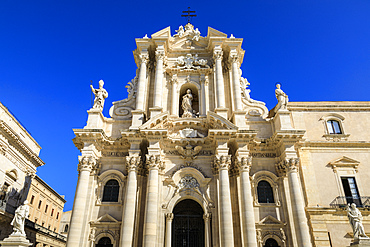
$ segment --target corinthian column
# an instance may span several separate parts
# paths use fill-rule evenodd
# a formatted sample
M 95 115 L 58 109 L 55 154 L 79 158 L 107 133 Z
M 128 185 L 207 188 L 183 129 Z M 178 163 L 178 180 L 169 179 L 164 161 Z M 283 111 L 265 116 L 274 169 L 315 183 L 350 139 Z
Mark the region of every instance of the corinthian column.
M 148 183 L 146 203 L 146 208 L 144 224 L 144 247 L 152 246 L 156 243 L 157 233 L 158 206 L 158 189 L 159 169 L 161 165 L 160 155 L 147 155 L 147 163 L 149 171 L 148 179 Z
M 84 222 L 86 208 L 86 204 L 88 193 L 89 179 L 91 171 L 96 168 L 96 163 L 95 158 L 91 157 L 84 156 L 80 156 L 79 159 L 79 166 L 78 164 L 79 176 L 76 191 L 73 209 L 71 219 L 70 228 L 67 241 L 66 246 L 69 247 L 81 246 L 81 239 L 83 236 L 84 223 L 86 226 L 87 222 Z
M 149 58 L 148 54 L 141 54 L 139 55 L 140 63 L 140 68 L 138 82 L 137 90 L 136 95 L 136 109 L 139 110 L 144 111 L 145 93 L 146 84 L 147 64 L 148 60 L 149 62 Z
M 283 175 L 287 174 L 290 193 L 291 199 L 291 204 L 292 208 L 295 227 L 295 233 L 296 231 L 298 245 L 301 247 L 308 247 L 312 246 L 307 222 L 307 218 L 305 212 L 305 205 L 302 191 L 298 176 L 298 170 L 299 158 L 289 158 L 291 159 L 286 159 L 276 165 L 277 167 L 278 173 Z
M 219 46 L 218 46 L 214 48 L 214 52 L 213 57 L 215 61 L 215 65 L 216 83 L 217 104 L 216 107 L 219 108 L 225 108 L 225 95 L 224 90 L 225 92 L 224 84 L 222 68 L 222 64 L 223 52 L 221 47 Z
M 254 213 L 253 203 L 253 199 L 251 191 L 250 176 L 249 174 L 252 163 L 252 159 L 249 157 L 238 157 L 236 162 L 240 172 L 241 196 L 241 206 L 242 206 L 241 210 L 243 229 L 242 235 L 244 244 L 243 246 L 250 247 L 257 247 L 256 233 Z
M 218 155 L 215 157 L 214 166 L 215 170 L 219 172 L 219 198 L 220 196 L 219 203 L 220 214 L 221 240 L 221 246 L 226 247 L 234 247 L 233 229 L 232 212 L 230 191 L 229 174 L 228 170 L 231 162 L 231 155 Z
M 141 163 L 141 156 L 126 156 L 126 169 L 128 172 L 127 184 L 126 189 L 126 198 L 124 204 L 122 219 L 122 226 L 120 244 L 121 247 L 131 247 L 133 244 L 133 238 L 135 215 L 136 206 L 137 184 L 137 170 Z
M 208 76 L 202 74 L 200 78 L 201 87 L 200 94 L 200 103 L 199 108 L 200 112 L 200 116 L 206 116 L 206 84 L 208 84 Z
M 160 107 L 162 107 L 163 85 L 162 87 L 163 77 L 163 62 L 165 54 L 165 52 L 163 46 L 158 46 L 158 47 L 155 53 L 156 59 L 156 70 L 155 75 L 154 94 L 154 107 L 162 108 Z
M 172 77 L 171 81 L 172 85 L 172 102 L 171 111 L 172 115 L 178 115 L 178 105 L 179 105 L 177 93 L 177 74 L 173 74 Z
M 240 85 L 239 65 L 239 56 L 236 51 L 232 51 L 234 52 L 230 52 L 230 61 L 232 65 L 233 92 L 234 106 L 234 110 L 242 110 L 241 94 Z

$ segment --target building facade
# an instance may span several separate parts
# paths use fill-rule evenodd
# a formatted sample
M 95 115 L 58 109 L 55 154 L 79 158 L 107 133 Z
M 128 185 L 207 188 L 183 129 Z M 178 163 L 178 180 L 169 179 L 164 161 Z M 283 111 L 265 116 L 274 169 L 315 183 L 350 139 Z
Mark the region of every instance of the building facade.
M 61 246 L 65 246 L 66 241 L 66 237 L 56 233 L 59 228 L 61 213 L 62 215 L 65 200 L 48 185 L 36 175 L 37 168 L 45 164 L 39 157 L 41 147 L 8 109 L 4 105 L 0 103 L 0 206 L 0 240 L 2 240 L 10 235 L 13 231 L 11 224 L 16 208 L 20 205 L 27 199 L 30 203 L 30 214 L 25 223 L 25 230 L 27 237 L 35 247 L 45 246 L 50 247 Z M 42 208 L 38 208 L 39 200 L 43 200 Z M 45 226 L 41 226 L 42 222 L 47 222 Z M 44 208 L 49 203 L 49 209 Z
M 243 77 L 240 66 L 243 61 L 242 39 L 227 35 L 210 27 L 206 36 L 201 36 L 200 31 L 189 23 L 185 27 L 181 25 L 174 36 L 168 27 L 148 37 L 136 39 L 137 48 L 133 53 L 138 67 L 136 76 L 128 85 L 128 99 L 113 102 L 109 118 L 103 116 L 104 99 L 108 96 L 101 81 L 98 89 L 91 88 L 95 95 L 94 106 L 88 112 L 87 125 L 82 129 L 74 129 L 74 143 L 81 152 L 78 167 L 79 175 L 67 243 L 67 247 L 82 246 L 223 246 L 259 246 L 349 246 L 353 237 L 345 208 L 346 203 L 355 202 L 363 213 L 365 229 L 369 229 L 370 217 L 366 208 L 370 191 L 366 183 L 370 172 L 368 165 L 370 158 L 370 137 L 366 130 L 366 121 L 369 116 L 370 102 L 289 102 L 288 97 L 278 84 L 275 93 L 279 103 L 269 111 L 263 102 L 251 98 L 247 80 Z

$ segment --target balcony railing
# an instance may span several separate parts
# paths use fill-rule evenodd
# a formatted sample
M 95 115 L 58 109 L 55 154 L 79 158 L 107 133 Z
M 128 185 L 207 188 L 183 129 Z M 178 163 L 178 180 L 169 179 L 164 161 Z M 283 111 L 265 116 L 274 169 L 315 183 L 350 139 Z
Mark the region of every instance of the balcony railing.
M 370 208 L 370 197 L 368 196 L 358 197 L 354 197 L 338 196 L 330 203 L 330 207 L 335 208 L 343 208 L 347 206 L 348 204 L 355 203 L 357 207 L 362 208 Z

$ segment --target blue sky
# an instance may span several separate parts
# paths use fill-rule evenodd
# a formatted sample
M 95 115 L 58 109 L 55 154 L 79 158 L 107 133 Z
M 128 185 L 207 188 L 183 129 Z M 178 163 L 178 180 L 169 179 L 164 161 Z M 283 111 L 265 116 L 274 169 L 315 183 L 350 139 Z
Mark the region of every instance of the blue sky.
M 195 1 L 114 1 L 78 0 L 53 1 L 0 0 L 0 101 L 10 109 L 43 148 L 40 155 L 46 164 L 36 173 L 59 193 L 66 196 L 65 210 L 72 209 L 77 179 L 77 158 L 79 152 L 71 140 L 74 136 L 72 128 L 83 128 L 86 123 L 87 111 L 91 107 L 90 79 L 96 88 L 100 79 L 104 80 L 109 95 L 105 104 L 104 115 L 108 117 L 108 111 L 112 102 L 126 98 L 125 84 L 135 77 L 136 66 L 131 52 L 135 49 L 135 38 L 149 35 L 169 26 L 173 35 L 178 26 L 187 24 L 180 12 L 190 6 L 198 16 L 191 21 L 200 31 L 202 36 L 206 36 L 208 25 L 229 35 L 244 39 L 243 48 L 246 52 L 242 66 L 243 76 L 250 80 L 251 98 L 264 101 L 270 110 L 276 103 L 274 92 L 276 82 L 281 82 L 283 90 L 289 95 L 290 101 L 315 101 L 370 100 L 370 1 L 293 0 Z

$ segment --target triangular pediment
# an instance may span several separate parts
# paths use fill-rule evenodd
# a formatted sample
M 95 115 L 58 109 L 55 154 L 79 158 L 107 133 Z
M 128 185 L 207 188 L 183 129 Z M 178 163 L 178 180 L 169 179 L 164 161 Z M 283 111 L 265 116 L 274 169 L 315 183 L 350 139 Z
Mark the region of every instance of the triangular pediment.
M 158 38 L 170 38 L 171 36 L 171 32 L 170 27 L 171 26 L 167 27 L 151 35 L 151 36 L 153 39 Z
M 213 37 L 211 38 L 227 38 L 227 34 L 221 32 L 213 28 L 209 27 L 208 28 L 208 32 L 207 37 L 209 38 Z
M 261 225 L 284 225 L 284 223 L 282 222 L 270 215 L 268 215 L 259 222 L 256 224 Z
M 171 49 L 174 50 L 183 50 L 187 52 L 189 52 L 189 45 L 187 42 L 189 41 L 188 37 L 184 37 L 180 38 L 176 37 L 171 45 Z M 206 38 L 202 37 L 200 37 L 198 41 L 192 40 L 190 45 L 191 49 L 199 50 L 200 49 L 206 49 L 207 45 L 208 45 L 207 40 Z
M 357 167 L 360 163 L 360 162 L 351 158 L 344 156 L 343 156 L 340 158 L 332 161 L 328 164 L 334 167 Z
M 108 214 L 106 214 L 100 217 L 92 223 L 118 223 L 118 222 L 115 218 Z

